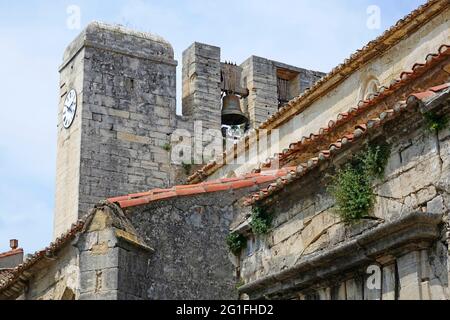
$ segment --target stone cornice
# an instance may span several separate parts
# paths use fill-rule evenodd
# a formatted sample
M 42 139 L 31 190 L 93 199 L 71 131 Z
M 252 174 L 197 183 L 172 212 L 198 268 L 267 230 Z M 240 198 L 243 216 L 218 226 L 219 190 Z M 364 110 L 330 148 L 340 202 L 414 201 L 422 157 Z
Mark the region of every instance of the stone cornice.
M 177 61 L 172 59 L 154 56 L 149 56 L 141 54 L 127 52 L 123 50 L 109 48 L 109 47 L 102 45 L 96 43 L 88 40 L 86 40 L 78 45 L 78 47 L 72 55 L 62 63 L 58 70 L 60 72 L 78 55 L 83 48 L 92 48 L 110 52 L 127 56 L 133 58 L 143 59 L 146 60 L 169 65 L 177 67 L 178 63 Z
M 248 294 L 250 299 L 279 298 L 285 297 L 290 293 L 306 287 L 312 283 L 318 283 L 332 276 L 356 269 L 370 263 L 374 263 L 383 256 L 399 256 L 408 251 L 424 249 L 430 246 L 439 236 L 439 225 L 442 221 L 442 214 L 437 214 L 418 212 L 413 212 L 396 220 L 384 223 L 342 244 L 303 258 L 295 265 L 278 273 L 266 276 L 245 285 L 239 289 L 240 294 Z

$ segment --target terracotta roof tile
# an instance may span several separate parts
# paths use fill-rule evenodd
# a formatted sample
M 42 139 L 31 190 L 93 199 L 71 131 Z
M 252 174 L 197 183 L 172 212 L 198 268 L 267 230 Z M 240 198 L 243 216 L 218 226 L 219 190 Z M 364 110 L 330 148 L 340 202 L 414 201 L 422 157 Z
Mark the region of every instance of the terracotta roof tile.
M 291 172 L 289 178 L 287 174 L 281 179 L 283 183 L 272 184 L 268 187 L 255 193 L 247 198 L 244 205 L 252 205 L 256 202 L 265 199 L 271 194 L 284 188 L 285 184 L 285 181 L 293 181 L 299 179 L 308 172 L 315 168 L 322 161 L 327 161 L 334 154 L 338 153 L 343 145 L 355 142 L 369 131 L 394 118 L 407 108 L 414 106 L 406 102 L 402 101 L 395 109 L 390 109 L 382 112 L 378 117 L 356 126 L 354 132 L 344 135 L 344 137 L 331 144 L 329 150 L 325 150 L 318 153 L 318 157 L 313 157 L 305 164 L 303 163 L 298 166 L 296 170 Z M 450 82 L 427 89 L 423 92 L 414 93 L 409 97 L 414 97 L 417 99 L 428 99 L 432 97 L 434 98 L 443 94 L 450 94 Z
M 448 83 L 447 83 L 437 86 L 432 87 L 427 90 L 434 92 L 435 93 L 439 92 L 448 88 Z
M 176 186 L 168 189 L 156 189 L 145 192 L 110 198 L 107 201 L 111 203 L 116 203 L 122 208 L 126 208 L 145 205 L 155 201 L 172 198 L 207 193 L 230 190 L 235 190 L 249 187 L 256 186 L 274 181 L 279 178 L 288 175 L 290 171 L 295 171 L 296 167 L 288 167 L 277 170 L 260 172 L 261 173 L 251 173 L 235 178 L 224 178 L 212 181 L 197 184 Z

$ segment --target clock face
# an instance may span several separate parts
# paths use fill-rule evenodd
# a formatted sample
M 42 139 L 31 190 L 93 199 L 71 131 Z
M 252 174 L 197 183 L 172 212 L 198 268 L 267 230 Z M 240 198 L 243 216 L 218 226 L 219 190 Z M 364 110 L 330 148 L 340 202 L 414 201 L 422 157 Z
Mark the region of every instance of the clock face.
M 68 93 L 64 102 L 63 115 L 63 119 L 62 117 L 64 128 L 67 128 L 66 129 L 70 127 L 75 117 L 77 105 L 77 96 L 76 91 L 73 89 Z

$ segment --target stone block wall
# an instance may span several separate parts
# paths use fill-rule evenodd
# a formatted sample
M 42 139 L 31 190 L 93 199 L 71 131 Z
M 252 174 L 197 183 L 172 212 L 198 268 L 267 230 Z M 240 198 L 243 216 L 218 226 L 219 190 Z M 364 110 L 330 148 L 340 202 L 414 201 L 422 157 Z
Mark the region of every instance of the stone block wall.
M 146 274 L 146 267 L 153 250 L 137 235 L 135 230 L 121 210 L 113 205 L 105 205 L 96 209 L 90 218 L 84 231 L 74 244 L 79 252 L 79 260 L 80 282 L 78 299 L 83 300 L 140 300 L 145 299 L 145 287 L 142 281 Z
M 61 70 L 61 76 L 65 90 L 76 89 L 78 93 L 78 102 L 77 119 L 69 130 L 60 127 L 57 170 L 57 187 L 55 217 L 55 236 L 65 231 L 76 218 L 85 214 L 99 201 L 108 197 L 170 185 L 172 180 L 169 152 L 165 148 L 175 127 L 176 91 L 176 62 L 173 57 L 173 50 L 170 44 L 158 37 L 98 23 L 91 23 L 66 51 L 64 64 Z
M 118 277 L 119 271 L 118 267 L 119 263 L 119 256 L 123 250 L 119 244 L 118 240 L 115 234 L 115 230 L 112 226 L 112 215 L 108 209 L 97 210 L 85 231 L 80 237 L 79 241 L 76 245 L 79 251 L 80 286 L 79 291 L 79 300 L 117 300 L 119 297 L 119 286 Z
M 66 48 L 63 64 L 60 69 L 61 79 L 61 95 L 58 117 L 58 139 L 54 237 L 66 231 L 77 218 L 85 214 L 99 201 L 109 197 L 138 192 L 154 188 L 183 183 L 185 177 L 191 173 L 171 163 L 171 136 L 176 129 L 188 130 L 192 141 L 200 141 L 192 152 L 192 158 L 182 162 L 190 163 L 192 159 L 197 167 L 209 161 L 213 155 L 202 155 L 203 147 L 212 144 L 216 145 L 215 154 L 222 154 L 222 139 L 220 135 L 221 123 L 221 73 L 220 48 L 196 42 L 183 52 L 182 84 L 183 88 L 183 116 L 176 116 L 176 65 L 172 46 L 161 37 L 124 28 L 93 22 Z M 254 127 L 277 110 L 276 70 L 280 67 L 290 67 L 261 58 L 252 57 L 245 63 L 247 75 L 244 80 L 251 90 L 250 96 L 246 99 Z M 78 103 L 75 121 L 68 130 L 61 125 L 64 97 L 72 89 L 76 90 Z M 314 72 L 291 67 L 299 73 L 298 79 L 292 83 L 300 91 L 318 75 Z M 214 129 L 216 134 L 206 133 L 207 129 Z
M 130 221 L 136 228 L 138 233 L 150 245 L 155 248 L 155 252 L 151 255 L 147 264 L 138 264 L 138 272 L 125 273 L 128 268 L 123 268 L 124 281 L 130 283 L 129 289 L 134 291 L 127 294 L 147 299 L 237 299 L 238 295 L 235 287 L 237 280 L 234 272 L 233 257 L 229 254 L 226 243 L 226 238 L 229 233 L 229 227 L 234 215 L 234 201 L 244 193 L 217 192 L 205 195 L 182 197 L 134 208 L 129 213 Z M 136 263 L 129 267 L 136 268 Z M 131 261 L 135 258 L 130 257 Z
M 184 116 L 188 116 L 193 121 L 202 121 L 204 130 L 210 129 L 217 130 L 221 130 L 221 92 L 220 87 L 221 79 L 220 48 L 215 46 L 195 42 L 183 52 L 182 71 L 182 111 Z
M 113 205 L 103 205 L 91 211 L 90 215 L 86 217 L 84 229 L 61 247 L 54 256 L 49 256 L 37 261 L 28 272 L 33 275 L 27 283 L 27 288 L 19 299 L 34 300 L 123 300 L 146 299 L 146 288 L 143 281 L 146 274 L 146 267 L 153 250 L 136 233 L 134 228 L 121 210 Z
M 249 96 L 244 101 L 245 109 L 248 110 L 250 121 L 250 127 L 256 128 L 270 116 L 278 110 L 277 91 L 277 84 L 276 71 L 275 67 L 271 61 L 266 59 L 254 56 L 252 56 L 241 64 L 243 71 L 242 75 L 244 83 L 247 87 L 249 91 Z
M 97 202 L 109 196 L 125 194 L 137 190 L 168 186 L 170 182 L 170 161 L 168 152 L 164 149 L 174 128 L 176 103 L 175 88 L 175 73 L 176 63 L 173 59 L 173 51 L 169 43 L 119 32 L 97 30 L 91 36 L 96 38 L 89 41 L 101 42 L 103 38 L 110 39 L 114 45 L 107 48 L 87 47 L 86 53 L 83 102 L 84 104 L 81 161 L 80 196 L 80 211 L 84 212 Z M 115 52 L 115 46 L 126 48 L 125 52 Z
M 80 298 L 80 287 L 79 283 L 80 279 L 79 266 L 79 251 L 74 247 L 69 245 L 61 250 L 56 260 L 46 260 L 41 264 L 39 272 L 37 271 L 29 283 L 27 290 L 21 298 L 21 299 L 32 300 L 75 300 Z
M 245 61 L 240 65 L 243 69 L 242 79 L 244 86 L 249 89 L 249 96 L 243 100 L 244 109 L 248 111 L 250 118 L 250 127 L 256 128 L 279 109 L 278 98 L 277 75 L 281 69 L 290 72 L 295 76 L 289 82 L 289 91 L 290 93 L 289 100 L 299 95 L 309 88 L 325 74 L 320 72 L 299 68 L 289 65 L 264 58 L 255 56 L 252 56 Z
M 67 50 L 72 52 L 71 59 L 66 59 L 60 71 L 60 93 L 57 118 L 57 147 L 55 193 L 55 209 L 53 233 L 53 237 L 55 238 L 68 229 L 71 223 L 77 220 L 78 216 L 79 189 L 80 171 L 81 143 L 81 136 L 82 126 L 81 121 L 83 110 L 83 104 L 79 102 L 82 100 L 84 71 L 84 51 L 78 51 L 72 48 L 76 45 L 72 44 Z M 64 101 L 68 92 L 73 89 L 76 89 L 78 103 L 74 121 L 69 129 L 65 129 L 62 123 Z M 74 42 L 80 42 L 82 38 L 77 38 Z
M 272 229 L 268 235 L 260 237 L 261 245 L 254 250 L 242 253 L 240 261 L 241 276 L 246 283 L 251 283 L 292 268 L 331 251 L 338 247 L 351 244 L 355 238 L 374 232 L 380 228 L 403 223 L 405 230 L 417 228 L 422 231 L 427 229 L 418 222 L 409 226 L 401 221 L 417 211 L 419 216 L 429 214 L 438 215 L 441 222 L 424 243 L 421 239 L 411 240 L 417 246 L 387 254 L 380 252 L 371 257 L 373 263 L 379 263 L 383 269 L 384 291 L 368 292 L 344 288 L 345 280 L 357 281 L 350 275 L 359 273 L 364 276 L 363 269 L 372 264 L 368 261 L 359 269 L 348 270 L 349 278 L 343 279 L 333 276 L 321 287 L 316 287 L 308 293 L 308 288 L 298 289 L 299 297 L 304 298 L 318 297 L 324 293 L 319 290 L 328 290 L 327 297 L 342 299 L 346 297 L 372 299 L 449 299 L 448 242 L 445 225 L 450 208 L 449 187 L 450 168 L 449 164 L 450 144 L 450 130 L 446 129 L 436 134 L 428 130 L 420 113 L 416 112 L 383 127 L 383 134 L 376 138 L 388 142 L 392 147 L 384 178 L 375 185 L 376 202 L 371 219 L 365 219 L 353 225 L 344 225 L 334 211 L 334 201 L 327 191 L 327 186 L 330 182 L 326 175 L 332 173 L 333 166 L 325 165 L 287 187 L 273 198 L 267 209 L 273 213 Z M 333 165 L 345 163 L 360 147 L 360 143 L 336 158 Z M 333 260 L 333 268 L 337 273 L 345 274 L 338 261 Z M 377 248 L 373 243 L 365 246 L 369 253 Z M 406 236 L 397 235 L 392 241 L 402 241 Z M 352 260 L 350 251 L 347 256 L 347 260 Z M 418 231 L 409 231 L 412 235 Z M 364 261 L 366 257 L 359 257 Z

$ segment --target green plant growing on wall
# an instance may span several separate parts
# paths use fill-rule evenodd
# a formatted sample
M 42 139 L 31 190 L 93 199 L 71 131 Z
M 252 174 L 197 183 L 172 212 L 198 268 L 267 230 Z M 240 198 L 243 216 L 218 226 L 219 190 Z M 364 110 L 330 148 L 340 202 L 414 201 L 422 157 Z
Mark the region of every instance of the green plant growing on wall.
M 250 225 L 252 229 L 254 234 L 257 235 L 266 234 L 269 230 L 271 226 L 271 222 L 272 222 L 271 216 L 264 208 L 260 207 L 253 207 L 252 212 Z
M 186 175 L 189 175 L 191 173 L 192 165 L 184 162 L 182 162 L 182 166 L 184 171 Z
M 245 248 L 247 244 L 247 240 L 243 235 L 233 232 L 228 235 L 226 239 L 226 242 L 230 251 L 235 255 L 239 255 L 240 252 Z
M 163 150 L 164 150 L 168 152 L 170 152 L 172 147 L 171 148 L 171 144 L 170 143 L 166 143 L 162 146 Z
M 432 132 L 437 132 L 447 127 L 448 121 L 448 119 L 446 115 L 440 115 L 434 112 L 427 112 L 423 114 L 426 122 L 427 128 Z
M 235 287 L 237 290 L 243 286 L 245 285 L 245 280 L 243 278 L 239 278 L 241 279 L 236 283 Z
M 373 183 L 378 178 L 382 178 L 390 153 L 390 147 L 385 143 L 380 145 L 369 145 L 356 155 L 352 160 L 337 171 L 336 175 L 332 177 L 332 182 L 328 190 L 334 198 L 336 203 L 336 212 L 344 222 L 351 222 L 368 216 L 373 207 L 375 200 L 375 195 L 373 192 Z

